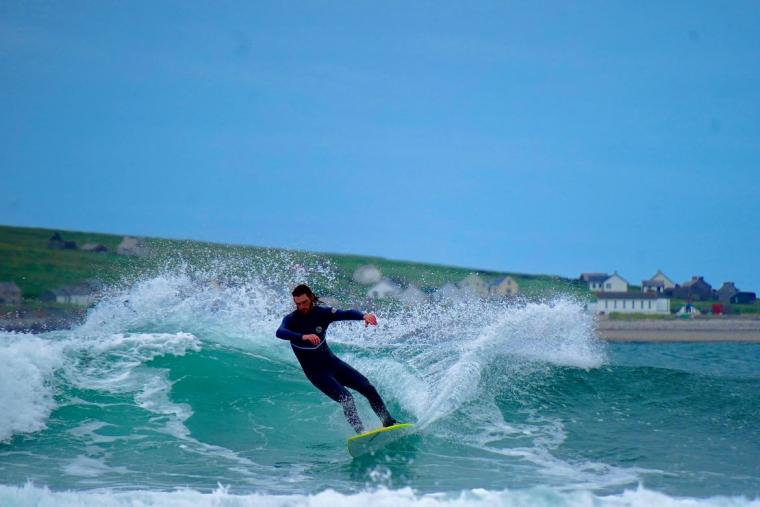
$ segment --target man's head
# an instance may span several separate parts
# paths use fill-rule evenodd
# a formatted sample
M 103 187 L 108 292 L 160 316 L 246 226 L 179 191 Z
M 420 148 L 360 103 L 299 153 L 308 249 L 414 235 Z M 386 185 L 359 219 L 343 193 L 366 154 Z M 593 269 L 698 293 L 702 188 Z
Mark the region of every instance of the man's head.
M 293 289 L 292 294 L 297 311 L 303 314 L 308 314 L 313 308 L 318 299 L 307 284 L 300 284 Z

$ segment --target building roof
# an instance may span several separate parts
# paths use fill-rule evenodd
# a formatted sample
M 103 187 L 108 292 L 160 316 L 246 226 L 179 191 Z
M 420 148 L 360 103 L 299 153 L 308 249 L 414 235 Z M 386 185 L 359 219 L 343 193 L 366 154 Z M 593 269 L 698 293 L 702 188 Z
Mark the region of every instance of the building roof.
M 695 285 L 700 282 L 708 286 L 710 286 L 711 285 L 707 283 L 702 276 L 698 276 L 694 275 L 696 276 L 692 276 L 691 280 L 684 282 L 681 286 L 685 288 L 691 287 Z
M 588 282 L 601 282 L 609 278 L 611 276 L 606 273 L 582 273 L 579 279 Z
M 660 269 L 658 269 L 656 273 L 652 276 L 652 280 L 653 279 L 659 276 L 660 276 L 666 279 L 671 283 L 674 283 L 668 276 L 664 274 L 664 272 Z
M 379 281 L 372 285 L 373 286 L 369 289 L 371 290 L 378 287 L 382 286 L 386 286 L 391 287 L 395 289 L 401 289 L 401 285 L 394 280 L 386 277 L 387 278 L 383 278 Z
M 656 299 L 664 297 L 659 294 L 648 292 L 601 292 L 597 294 L 597 299 Z
M 81 248 L 81 250 L 86 251 L 107 251 L 108 249 L 106 246 L 101 243 L 85 243 Z
M 618 278 L 627 284 L 628 284 L 628 281 L 621 276 L 616 270 L 612 275 L 609 275 L 609 276 L 605 281 L 614 277 L 616 277 Z

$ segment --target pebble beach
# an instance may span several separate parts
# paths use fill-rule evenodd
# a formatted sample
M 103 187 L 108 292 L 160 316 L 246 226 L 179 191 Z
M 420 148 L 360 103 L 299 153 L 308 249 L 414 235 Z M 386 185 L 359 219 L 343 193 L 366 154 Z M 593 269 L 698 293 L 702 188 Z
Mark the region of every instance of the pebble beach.
M 741 342 L 760 343 L 760 317 L 726 317 L 683 319 L 643 320 L 631 320 L 599 318 L 597 322 L 597 335 L 602 339 L 613 342 Z

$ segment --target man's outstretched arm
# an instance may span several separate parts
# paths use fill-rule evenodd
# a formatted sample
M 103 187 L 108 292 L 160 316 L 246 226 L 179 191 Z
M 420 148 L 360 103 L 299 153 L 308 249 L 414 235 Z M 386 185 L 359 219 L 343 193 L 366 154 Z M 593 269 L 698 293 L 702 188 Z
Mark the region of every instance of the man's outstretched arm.
M 365 327 L 369 325 L 377 325 L 377 319 L 375 315 L 370 313 L 365 313 L 358 310 L 338 310 L 332 307 L 331 312 L 331 321 L 354 320 L 364 320 L 365 323 Z

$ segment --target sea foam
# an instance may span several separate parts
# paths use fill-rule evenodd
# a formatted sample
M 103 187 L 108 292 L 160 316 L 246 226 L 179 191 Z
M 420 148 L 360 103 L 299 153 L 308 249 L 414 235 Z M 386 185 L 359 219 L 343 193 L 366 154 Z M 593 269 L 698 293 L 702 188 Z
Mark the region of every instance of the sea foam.
M 53 492 L 27 483 L 24 487 L 0 486 L 0 504 L 6 507 L 142 507 L 150 505 L 169 507 L 211 506 L 216 507 L 350 507 L 357 505 L 372 507 L 546 507 L 552 506 L 585 507 L 760 507 L 760 499 L 749 499 L 742 497 L 684 498 L 672 496 L 642 488 L 627 490 L 617 495 L 601 496 L 585 491 L 579 491 L 566 493 L 547 488 L 538 488 L 523 490 L 492 491 L 481 489 L 475 489 L 454 493 L 419 494 L 410 488 L 395 490 L 381 489 L 350 494 L 344 494 L 329 489 L 313 495 L 234 494 L 222 486 L 209 494 L 187 489 L 170 492 L 146 491 L 142 490 L 130 491 Z
M 3 409 L 0 413 L 0 442 L 8 441 L 13 435 L 33 433 L 44 429 L 49 415 L 58 406 L 55 397 L 57 386 L 63 383 L 81 388 L 114 392 L 134 392 L 139 396 L 144 396 L 146 381 L 145 375 L 136 374 L 140 365 L 158 356 L 167 354 L 182 355 L 189 350 L 199 350 L 198 339 L 187 333 L 156 333 L 116 334 L 108 336 L 94 337 L 83 336 L 74 332 L 63 338 L 52 333 L 38 336 L 30 334 L 0 332 L 0 405 Z M 151 372 L 151 379 L 162 372 Z
M 62 344 L 43 340 L 33 335 L 0 332 L 0 398 L 0 442 L 9 440 L 14 434 L 38 431 L 44 428 L 47 418 L 56 405 L 53 397 L 52 375 L 63 364 Z

